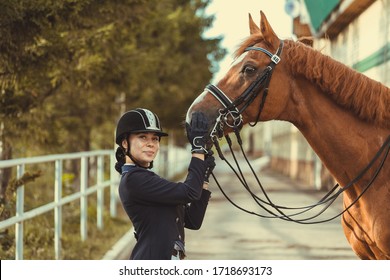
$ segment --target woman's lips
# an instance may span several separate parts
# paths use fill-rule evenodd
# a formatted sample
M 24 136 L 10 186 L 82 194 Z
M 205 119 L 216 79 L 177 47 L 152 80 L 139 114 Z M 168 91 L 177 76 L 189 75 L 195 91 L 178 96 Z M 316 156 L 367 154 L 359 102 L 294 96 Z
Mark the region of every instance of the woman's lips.
M 145 151 L 144 153 L 149 156 L 153 156 L 155 153 L 156 152 L 150 151 Z

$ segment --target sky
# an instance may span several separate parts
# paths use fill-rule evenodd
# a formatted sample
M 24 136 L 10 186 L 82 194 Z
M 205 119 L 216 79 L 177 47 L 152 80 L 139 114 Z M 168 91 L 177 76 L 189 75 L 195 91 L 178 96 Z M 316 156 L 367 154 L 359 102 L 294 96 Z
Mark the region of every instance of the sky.
M 260 10 L 262 10 L 266 16 L 276 34 L 282 39 L 288 38 L 292 38 L 292 18 L 284 11 L 285 0 L 213 0 L 206 9 L 206 14 L 210 15 L 215 14 L 215 19 L 212 28 L 207 31 L 204 35 L 208 37 L 224 36 L 221 46 L 227 49 L 228 52 L 223 61 L 220 62 L 220 71 L 214 75 L 213 82 L 217 82 L 227 71 L 233 61 L 233 54 L 237 47 L 249 34 L 249 12 L 257 25 L 259 25 L 260 19 Z

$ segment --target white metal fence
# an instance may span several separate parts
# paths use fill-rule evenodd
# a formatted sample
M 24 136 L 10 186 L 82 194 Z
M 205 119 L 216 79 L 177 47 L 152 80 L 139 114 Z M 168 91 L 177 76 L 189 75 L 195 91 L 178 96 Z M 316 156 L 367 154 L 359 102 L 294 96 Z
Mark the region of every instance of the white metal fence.
M 54 200 L 44 205 L 39 206 L 29 210 L 25 211 L 25 185 L 19 186 L 16 190 L 16 204 L 15 215 L 0 222 L 0 231 L 9 227 L 15 226 L 15 259 L 19 260 L 23 259 L 23 246 L 24 230 L 23 226 L 24 222 L 31 219 L 48 212 L 54 211 L 54 250 L 56 259 L 61 259 L 61 239 L 63 223 L 63 212 L 62 207 L 74 201 L 79 201 L 80 205 L 80 234 L 83 241 L 87 239 L 88 196 L 94 194 L 97 196 L 96 208 L 97 216 L 97 228 L 103 229 L 104 195 L 104 189 L 109 188 L 109 210 L 110 216 L 115 218 L 118 200 L 118 196 L 117 189 L 120 177 L 114 167 L 116 161 L 113 150 L 97 150 L 99 151 L 84 152 L 68 154 L 58 154 L 28 158 L 24 158 L 0 161 L 0 169 L 9 168 L 16 169 L 16 178 L 21 178 L 26 171 L 26 166 L 30 167 L 37 164 L 48 163 L 54 165 Z M 161 147 L 161 151 L 154 164 L 154 171 L 164 177 L 171 177 L 185 170 L 188 166 L 190 153 L 184 149 L 176 147 Z M 74 160 L 79 161 L 80 168 L 79 173 L 79 189 L 75 192 L 69 195 L 63 196 L 63 184 L 64 178 L 63 173 L 64 163 L 70 160 Z M 94 180 L 90 180 L 93 174 Z
M 28 158 L 24 158 L 0 161 L 0 169 L 5 168 L 16 168 L 16 177 L 21 178 L 25 172 L 27 166 L 43 163 L 54 163 L 54 201 L 37 207 L 27 211 L 24 210 L 25 200 L 25 185 L 19 186 L 16 190 L 16 215 L 0 222 L 0 230 L 11 226 L 15 226 L 15 259 L 19 260 L 23 259 L 23 242 L 24 232 L 23 223 L 26 221 L 50 211 L 54 211 L 54 250 L 56 259 L 61 259 L 62 214 L 62 206 L 76 200 L 80 200 L 80 233 L 82 241 L 87 239 L 87 201 L 89 195 L 96 193 L 97 197 L 97 228 L 103 228 L 104 194 L 104 189 L 110 187 L 110 216 L 116 216 L 116 210 L 117 198 L 116 189 L 119 178 L 118 174 L 113 167 L 116 161 L 112 150 L 98 150 L 98 151 L 67 154 L 60 154 Z M 66 196 L 62 196 L 63 192 L 63 163 L 67 160 L 80 160 L 80 186 L 78 191 Z M 88 185 L 88 174 L 90 173 L 89 162 L 91 158 L 97 159 L 96 170 L 96 184 L 92 185 Z M 109 178 L 105 180 L 105 157 L 110 164 Z

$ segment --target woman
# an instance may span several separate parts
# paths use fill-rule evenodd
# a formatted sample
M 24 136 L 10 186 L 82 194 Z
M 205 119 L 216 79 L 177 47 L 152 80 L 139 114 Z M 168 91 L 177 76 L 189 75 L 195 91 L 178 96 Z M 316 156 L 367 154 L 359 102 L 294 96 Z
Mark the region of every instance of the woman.
M 161 177 L 149 170 L 159 150 L 160 139 L 168 134 L 162 131 L 157 115 L 146 109 L 139 108 L 127 112 L 119 119 L 116 132 L 116 142 L 119 146 L 116 153 L 117 161 L 116 168 L 122 175 L 119 187 L 119 193 L 122 204 L 134 227 L 137 242 L 131 254 L 130 259 L 145 260 L 150 259 L 154 260 L 161 259 L 181 259 L 185 258 L 184 241 L 184 227 L 197 230 L 201 227 L 211 192 L 207 190 L 208 178 L 215 165 L 213 156 L 208 154 L 204 138 L 208 131 L 208 123 L 204 114 L 194 114 L 190 125 L 187 125 L 187 136 L 192 146 L 192 156 L 188 170 L 188 174 L 184 182 L 172 182 Z

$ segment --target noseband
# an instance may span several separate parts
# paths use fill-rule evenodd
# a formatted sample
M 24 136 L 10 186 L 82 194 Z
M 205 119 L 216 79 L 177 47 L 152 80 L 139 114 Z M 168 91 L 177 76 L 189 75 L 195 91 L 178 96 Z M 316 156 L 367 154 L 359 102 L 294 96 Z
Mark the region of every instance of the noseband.
M 273 54 L 264 48 L 253 46 L 246 48 L 245 51 L 255 50 L 256 51 L 261 51 L 270 57 L 271 61 L 266 68 L 249 86 L 242 94 L 233 101 L 220 89 L 216 86 L 212 84 L 206 86 L 205 90 L 211 94 L 222 104 L 224 108 L 219 110 L 219 116 L 217 117 L 215 125 L 210 134 L 211 139 L 216 140 L 216 138 L 220 139 L 223 135 L 224 125 L 225 125 L 236 130 L 242 125 L 242 114 L 258 95 L 260 93 L 260 89 L 263 88 L 263 94 L 256 121 L 250 126 L 254 126 L 259 120 L 268 92 L 268 88 L 274 68 L 280 61 L 280 56 L 283 46 L 283 42 L 281 39 L 277 52 Z

